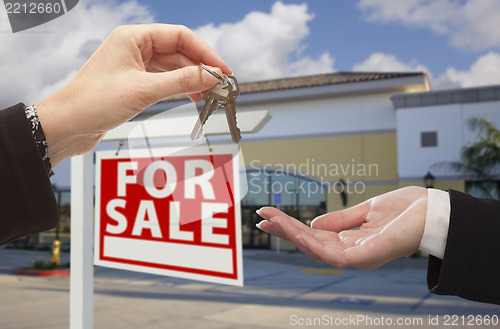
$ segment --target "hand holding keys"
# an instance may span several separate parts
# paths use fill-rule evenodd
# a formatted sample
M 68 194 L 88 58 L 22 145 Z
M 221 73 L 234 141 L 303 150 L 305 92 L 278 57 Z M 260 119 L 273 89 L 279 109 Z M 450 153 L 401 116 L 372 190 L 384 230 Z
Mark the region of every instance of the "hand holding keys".
M 205 99 L 205 103 L 193 130 L 191 134 L 191 139 L 194 140 L 198 139 L 201 133 L 202 129 L 208 118 L 219 106 L 219 105 L 224 107 L 232 139 L 234 143 L 238 143 L 241 139 L 240 129 L 237 127 L 236 114 L 236 99 L 239 94 L 239 88 L 237 80 L 234 76 L 225 74 L 221 76 L 203 64 L 201 62 L 199 65 L 208 72 L 220 80 L 219 83 L 207 91 L 204 96 Z

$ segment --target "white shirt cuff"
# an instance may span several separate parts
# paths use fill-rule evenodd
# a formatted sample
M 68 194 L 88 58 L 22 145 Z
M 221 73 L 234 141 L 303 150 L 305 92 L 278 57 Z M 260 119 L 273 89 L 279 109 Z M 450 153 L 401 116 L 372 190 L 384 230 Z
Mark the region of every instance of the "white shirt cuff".
M 450 217 L 450 200 L 448 192 L 435 189 L 428 189 L 428 196 L 427 211 L 423 236 L 420 244 L 419 249 L 432 255 L 438 258 L 443 259 L 446 246 Z

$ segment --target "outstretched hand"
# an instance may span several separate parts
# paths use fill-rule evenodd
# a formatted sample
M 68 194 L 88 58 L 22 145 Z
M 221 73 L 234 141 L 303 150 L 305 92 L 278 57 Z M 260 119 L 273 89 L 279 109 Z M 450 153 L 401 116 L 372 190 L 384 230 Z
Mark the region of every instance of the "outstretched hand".
M 355 267 L 362 269 L 376 268 L 397 258 L 409 255 L 417 251 L 423 235 L 427 208 L 427 189 L 420 187 L 406 187 L 370 199 L 349 209 L 330 213 L 315 218 L 309 227 L 296 219 L 273 207 L 265 207 L 258 210 L 258 214 L 265 219 L 256 225 L 262 230 L 284 239 L 296 245 L 299 249 L 319 262 L 328 263 L 338 268 Z

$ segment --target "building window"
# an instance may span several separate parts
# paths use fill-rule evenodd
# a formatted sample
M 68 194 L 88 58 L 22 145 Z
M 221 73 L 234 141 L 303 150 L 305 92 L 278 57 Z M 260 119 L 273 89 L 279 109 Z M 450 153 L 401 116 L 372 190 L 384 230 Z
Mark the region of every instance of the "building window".
M 421 132 L 421 147 L 437 147 L 438 144 L 437 139 L 437 132 L 435 131 L 431 131 L 433 132 Z
M 248 192 L 241 201 L 242 209 L 242 220 L 243 246 L 247 248 L 270 248 L 269 234 L 256 229 L 255 224 L 262 220 L 254 211 L 264 206 L 273 206 L 278 208 L 291 216 L 296 218 L 309 225 L 312 219 L 326 212 L 326 190 L 324 186 L 317 182 L 312 178 L 286 173 L 280 170 L 272 171 L 261 170 L 251 170 L 247 171 L 247 180 Z
M 466 193 L 478 198 L 485 198 L 500 199 L 500 181 L 466 181 Z
M 247 171 L 247 179 L 248 191 L 242 201 L 242 206 L 271 206 L 278 207 L 292 216 L 305 222 L 323 213 L 327 209 L 320 209 L 325 207 L 326 201 L 326 191 L 324 186 L 317 182 L 312 178 L 290 174 L 279 171 L 268 172 L 263 170 L 259 171 Z

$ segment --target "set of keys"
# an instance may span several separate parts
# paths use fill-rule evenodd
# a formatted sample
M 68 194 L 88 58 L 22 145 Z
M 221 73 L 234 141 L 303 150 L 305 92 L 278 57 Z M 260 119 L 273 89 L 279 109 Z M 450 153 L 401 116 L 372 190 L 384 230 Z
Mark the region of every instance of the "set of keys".
M 205 103 L 199 115 L 199 117 L 191 134 L 191 139 L 195 140 L 200 137 L 203 127 L 211 114 L 220 106 L 224 107 L 227 120 L 233 143 L 238 143 L 241 139 L 241 132 L 237 125 L 236 116 L 236 99 L 240 93 L 237 80 L 234 76 L 225 74 L 220 75 L 205 65 L 201 63 L 199 65 L 208 72 L 220 80 L 216 85 L 207 91 L 204 95 Z

